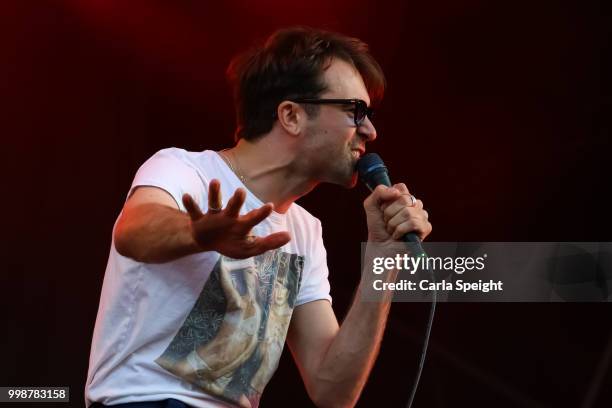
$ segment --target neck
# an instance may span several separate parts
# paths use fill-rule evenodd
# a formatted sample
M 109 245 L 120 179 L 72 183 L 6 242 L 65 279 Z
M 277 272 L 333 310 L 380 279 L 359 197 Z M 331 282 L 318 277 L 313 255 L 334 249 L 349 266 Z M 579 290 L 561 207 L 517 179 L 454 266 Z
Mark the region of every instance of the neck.
M 287 141 L 273 132 L 255 141 L 249 141 L 242 139 L 232 148 L 224 151 L 223 153 L 233 166 L 235 171 L 249 190 L 263 202 L 270 202 L 274 204 L 274 211 L 281 213 L 285 213 L 293 202 L 313 189 L 318 183 L 300 172 L 296 165 L 297 150 Z

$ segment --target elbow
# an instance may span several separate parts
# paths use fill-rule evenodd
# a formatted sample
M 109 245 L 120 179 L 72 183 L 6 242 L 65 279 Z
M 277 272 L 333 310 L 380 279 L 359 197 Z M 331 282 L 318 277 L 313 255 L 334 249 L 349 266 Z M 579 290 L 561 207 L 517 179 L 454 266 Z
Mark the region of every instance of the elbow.
M 130 236 L 129 231 L 125 227 L 121 221 L 117 225 L 114 232 L 113 237 L 114 246 L 116 251 L 121 255 L 125 257 L 130 258 L 137 261 L 142 261 L 142 256 L 139 256 L 136 252 L 133 244 L 133 240 Z
M 115 229 L 113 236 L 113 241 L 115 249 L 120 255 L 127 257 L 131 257 L 130 254 L 129 242 L 123 229 L 119 223 Z
M 113 234 L 113 239 L 115 250 L 121 255 L 125 257 L 141 263 L 161 263 L 169 261 L 151 248 L 151 246 L 147 241 L 143 239 L 144 235 L 142 231 L 130 225 L 125 225 L 120 221 L 117 225 Z

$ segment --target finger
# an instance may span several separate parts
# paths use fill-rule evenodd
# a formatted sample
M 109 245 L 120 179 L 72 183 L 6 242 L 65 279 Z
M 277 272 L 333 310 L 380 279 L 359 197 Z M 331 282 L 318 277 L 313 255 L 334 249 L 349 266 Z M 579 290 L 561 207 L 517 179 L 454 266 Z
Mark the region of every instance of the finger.
M 384 211 L 392 206 L 397 207 L 411 207 L 421 209 L 423 208 L 423 202 L 410 194 L 406 194 L 402 193 L 395 201 L 388 201 L 382 204 L 381 205 L 381 209 Z M 396 211 L 395 209 L 391 211 Z
M 398 226 L 406 221 L 416 220 L 423 216 L 417 211 L 420 211 L 409 207 L 404 207 L 399 211 L 392 217 L 386 222 L 386 226 L 387 230 L 391 233 Z
M 278 248 L 284 245 L 290 241 L 290 236 L 288 232 L 278 232 L 269 235 L 265 237 L 256 237 L 252 240 L 250 248 L 247 251 L 249 257 L 258 255 L 270 250 Z
M 410 221 L 414 224 L 423 224 L 428 223 L 428 214 L 425 210 L 408 207 L 405 207 L 400 211 L 393 217 L 386 222 L 386 226 L 387 232 L 391 233 L 401 224 L 406 221 Z
M 212 179 L 209 184 L 208 195 L 208 211 L 215 210 L 220 210 L 222 207 L 222 200 L 220 188 L 220 182 L 216 179 Z
M 417 234 L 422 241 L 428 236 L 432 229 L 431 223 L 423 220 L 407 220 L 396 227 L 391 234 L 393 240 L 398 240 L 408 233 L 413 232 Z
M 384 204 L 394 200 L 401 196 L 400 192 L 394 188 L 389 187 L 382 185 L 378 185 L 373 191 L 371 195 L 372 199 L 379 207 Z
M 411 221 L 405 221 L 399 225 L 393 230 L 392 235 L 392 239 L 397 240 L 401 238 L 406 234 L 410 232 L 414 232 L 418 235 L 420 236 L 416 230 L 415 231 L 415 227 Z
M 244 189 L 238 187 L 228 202 L 225 211 L 226 215 L 233 217 L 238 217 L 241 208 L 245 201 L 246 197 L 246 193 Z
M 410 197 L 410 195 L 406 195 L 402 194 L 398 199 L 391 203 L 386 206 L 383 210 L 383 218 L 385 222 L 387 222 L 399 213 L 405 208 L 412 208 L 420 210 L 423 208 L 423 202 L 417 199 L 413 207 L 413 201 Z
M 397 183 L 392 186 L 392 188 L 400 192 L 400 194 L 410 197 L 410 193 L 407 187 L 404 183 Z M 381 208 L 383 211 L 391 204 L 390 202 L 386 202 L 381 204 Z
M 399 193 L 406 194 L 410 194 L 410 193 L 407 187 L 404 183 L 398 183 L 393 185 L 393 189 L 394 188 L 401 192 Z
M 197 204 L 189 194 L 185 193 L 182 197 L 182 200 L 183 204 L 187 211 L 191 219 L 195 221 L 204 215 Z
M 381 209 L 381 203 L 384 201 L 382 196 L 386 197 L 391 196 L 398 194 L 397 190 L 393 189 L 383 185 L 378 185 L 363 202 L 363 206 L 366 212 L 379 212 Z
M 246 214 L 241 218 L 244 228 L 249 230 L 262 221 L 272 213 L 273 207 L 272 203 L 268 203 L 263 206 L 257 209 L 253 210 Z

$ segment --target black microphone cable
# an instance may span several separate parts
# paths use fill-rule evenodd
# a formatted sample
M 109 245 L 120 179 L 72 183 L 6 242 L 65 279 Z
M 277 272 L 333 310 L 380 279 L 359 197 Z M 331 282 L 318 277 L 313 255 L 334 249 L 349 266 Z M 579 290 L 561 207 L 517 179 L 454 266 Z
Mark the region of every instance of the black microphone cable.
M 431 279 L 434 284 L 433 287 L 431 305 L 425 334 L 418 368 L 415 380 L 408 403 L 406 408 L 411 408 L 414 400 L 419 383 L 421 375 L 424 365 L 426 356 L 433 323 L 437 300 L 437 291 L 435 288 L 435 277 L 433 271 L 431 273 Z

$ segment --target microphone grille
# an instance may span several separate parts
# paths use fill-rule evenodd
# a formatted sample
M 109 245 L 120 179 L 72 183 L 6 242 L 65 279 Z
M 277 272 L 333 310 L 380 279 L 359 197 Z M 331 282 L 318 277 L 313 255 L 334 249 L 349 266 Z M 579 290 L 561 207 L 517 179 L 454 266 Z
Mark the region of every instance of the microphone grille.
M 386 172 L 386 168 L 383 161 L 379 155 L 375 153 L 368 153 L 361 157 L 357 163 L 357 169 L 360 180 L 364 180 L 367 178 L 368 174 L 377 169 L 384 168 Z

